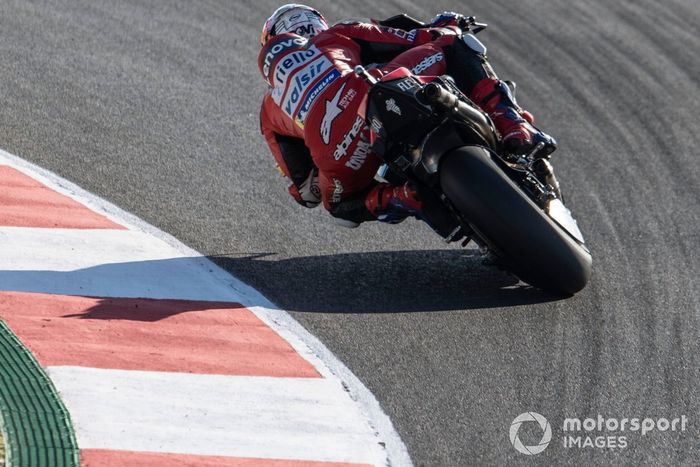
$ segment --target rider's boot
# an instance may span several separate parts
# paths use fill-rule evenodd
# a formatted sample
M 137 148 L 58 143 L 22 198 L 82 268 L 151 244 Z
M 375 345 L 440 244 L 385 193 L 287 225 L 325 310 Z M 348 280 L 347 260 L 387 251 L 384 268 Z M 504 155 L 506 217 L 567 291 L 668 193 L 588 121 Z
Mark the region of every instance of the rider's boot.
M 380 183 L 373 187 L 367 194 L 365 198 L 365 206 L 368 211 L 380 221 L 390 223 L 397 223 L 401 222 L 410 216 L 420 217 L 422 210 L 422 205 L 413 186 L 408 182 L 401 185 L 393 185 L 384 183 Z
M 508 85 L 503 81 L 491 78 L 484 78 L 473 87 L 470 98 L 490 116 L 502 138 L 503 149 L 513 154 L 525 154 L 530 152 L 540 143 L 544 143 L 544 148 L 538 152 L 537 157 L 544 157 L 552 153 L 557 147 L 556 141 L 550 136 L 536 128 L 533 124 L 533 116 L 518 105 L 512 92 Z

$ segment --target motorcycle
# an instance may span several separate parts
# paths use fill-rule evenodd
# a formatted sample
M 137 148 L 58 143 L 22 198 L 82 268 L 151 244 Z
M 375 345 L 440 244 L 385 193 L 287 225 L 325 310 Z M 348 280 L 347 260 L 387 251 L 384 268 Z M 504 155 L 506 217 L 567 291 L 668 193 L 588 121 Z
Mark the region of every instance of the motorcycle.
M 507 154 L 501 147 L 501 139 L 490 118 L 463 93 L 448 75 L 427 79 L 400 68 L 378 79 L 360 65 L 354 71 L 369 84 L 368 102 L 364 117 L 371 130 L 372 149 L 384 162 L 392 178 L 413 182 L 423 202 L 424 219 L 449 242 L 461 241 L 464 247 L 472 240 L 486 253 L 495 258 L 498 265 L 513 273 L 526 283 L 554 294 L 570 296 L 584 288 L 591 275 L 592 258 L 576 221 L 564 202 L 559 183 L 547 157 L 537 157 L 544 147 L 543 142 L 526 155 Z M 424 24 L 405 15 L 400 15 L 381 22 L 386 26 L 408 31 Z M 487 27 L 470 16 L 462 24 L 463 40 L 473 40 L 473 35 Z

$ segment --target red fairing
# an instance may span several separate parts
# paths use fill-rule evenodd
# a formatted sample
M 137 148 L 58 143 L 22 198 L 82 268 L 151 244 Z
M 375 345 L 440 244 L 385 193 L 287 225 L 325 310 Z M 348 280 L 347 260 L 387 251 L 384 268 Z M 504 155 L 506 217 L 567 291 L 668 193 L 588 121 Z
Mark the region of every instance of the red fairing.
M 408 68 L 401 66 L 401 67 L 382 76 L 381 81 L 389 81 L 404 78 L 410 76 L 414 77 L 420 82 L 426 84 L 431 82 L 435 80 L 440 74 L 430 75 L 414 75 Z M 404 54 L 401 58 L 406 60 L 407 56 Z
M 381 78 L 381 81 L 388 81 L 408 77 L 413 75 L 410 70 L 404 67 L 400 67 L 388 73 Z
M 299 193 L 309 154 L 318 170 L 323 203 L 328 208 L 370 185 L 381 161 L 370 150 L 370 132 L 364 121 L 364 103 L 368 88 L 367 84 L 352 71 L 356 65 L 391 61 L 382 71 L 390 72 L 403 65 L 417 74 L 444 74 L 444 58 L 441 47 L 454 41 L 455 31 L 447 28 L 423 29 L 407 32 L 365 23 L 337 24 L 309 40 L 292 34 L 283 34 L 272 38 L 260 52 L 258 62 L 262 74 L 271 87 L 263 99 L 261 115 L 261 129 L 280 169 L 290 180 L 289 192 L 299 201 Z M 291 143 L 289 138 L 304 142 L 301 146 Z M 288 139 L 280 145 L 280 136 Z M 394 55 L 387 58 L 387 51 Z

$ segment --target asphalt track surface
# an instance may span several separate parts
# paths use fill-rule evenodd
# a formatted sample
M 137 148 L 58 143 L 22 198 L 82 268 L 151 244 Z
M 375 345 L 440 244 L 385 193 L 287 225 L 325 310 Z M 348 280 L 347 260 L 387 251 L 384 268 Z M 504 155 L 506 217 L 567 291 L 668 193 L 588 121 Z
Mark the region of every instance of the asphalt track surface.
M 516 287 L 514 278 L 482 265 L 477 252 L 448 246 L 417 221 L 397 226 L 365 225 L 355 231 L 338 228 L 322 210 L 305 210 L 291 201 L 258 132 L 258 107 L 264 88 L 256 67 L 259 27 L 276 1 L 215 1 L 3 0 L 0 11 L 0 147 L 51 170 L 145 219 L 207 255 L 286 309 L 337 354 L 374 393 L 398 429 L 417 465 L 532 464 L 700 464 L 699 340 L 700 214 L 700 91 L 700 8 L 696 0 L 547 2 L 543 1 L 432 2 L 428 8 L 415 1 L 316 3 L 332 21 L 354 16 L 387 17 L 401 10 L 425 19 L 447 8 L 474 14 L 492 26 L 480 35 L 500 76 L 518 81 L 520 101 L 561 144 L 554 160 L 570 203 L 594 254 L 594 275 L 588 287 L 573 299 L 555 300 L 529 288 Z M 565 417 L 689 417 L 686 433 L 629 433 L 626 450 L 563 448 L 560 426 Z M 509 442 L 508 429 L 515 415 L 534 410 L 551 420 L 555 438 L 545 452 L 533 458 L 517 453 Z M 519 434 L 525 444 L 535 444 L 542 435 L 530 425 Z

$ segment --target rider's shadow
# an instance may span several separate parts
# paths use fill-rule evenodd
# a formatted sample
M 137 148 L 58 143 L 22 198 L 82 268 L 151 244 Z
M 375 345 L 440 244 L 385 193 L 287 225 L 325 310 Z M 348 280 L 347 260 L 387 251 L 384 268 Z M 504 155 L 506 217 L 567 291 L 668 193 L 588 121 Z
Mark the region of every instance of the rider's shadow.
M 504 307 L 552 301 L 556 298 L 522 283 L 514 276 L 483 263 L 482 257 L 476 250 L 423 250 L 336 254 L 323 256 L 312 256 L 275 260 L 273 254 L 261 254 L 243 257 L 227 256 L 211 256 L 211 260 L 257 289 L 278 306 L 286 310 L 305 312 L 340 313 L 416 312 Z

